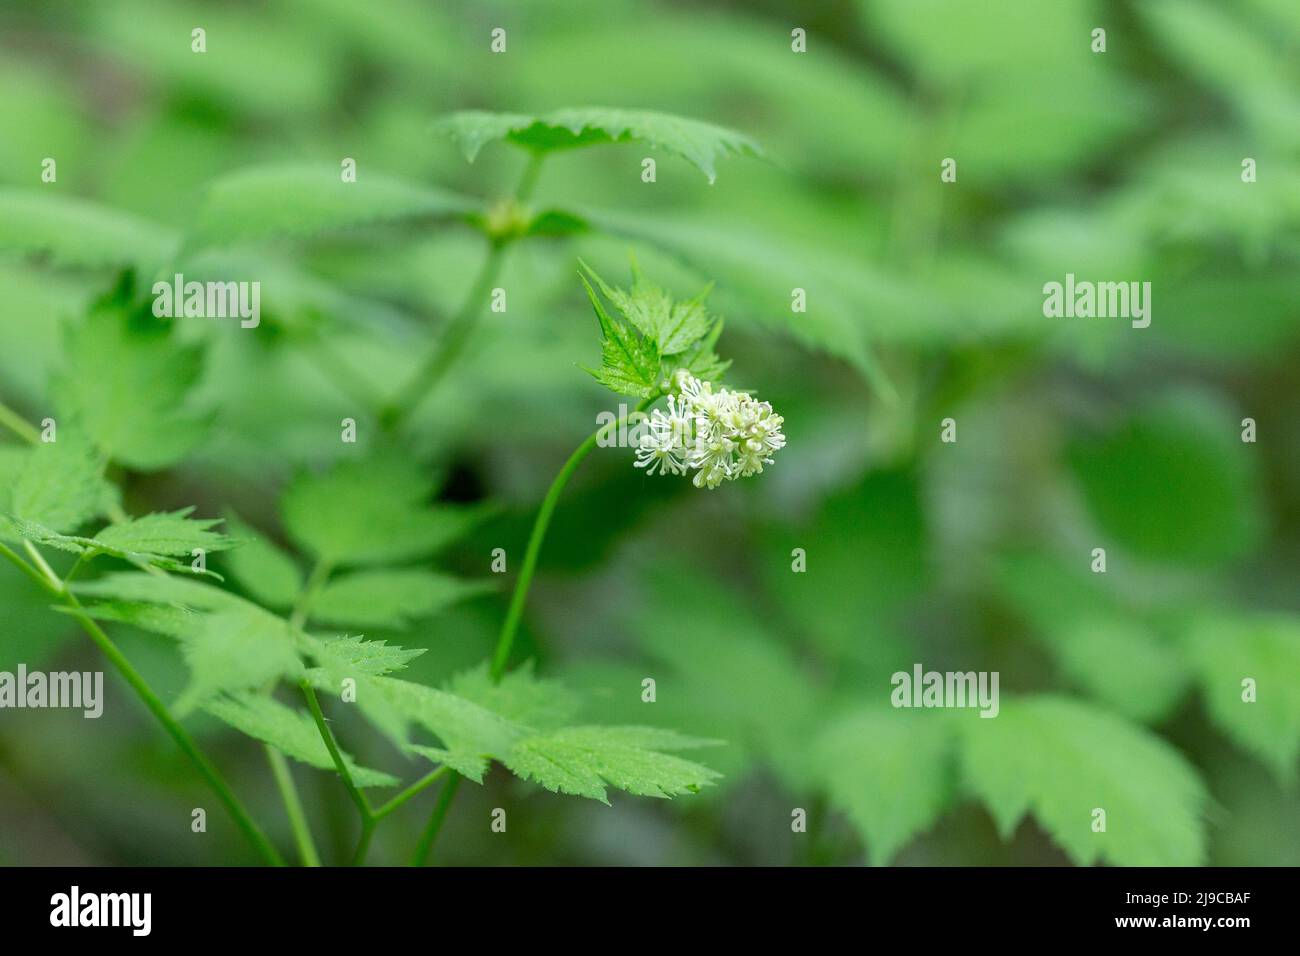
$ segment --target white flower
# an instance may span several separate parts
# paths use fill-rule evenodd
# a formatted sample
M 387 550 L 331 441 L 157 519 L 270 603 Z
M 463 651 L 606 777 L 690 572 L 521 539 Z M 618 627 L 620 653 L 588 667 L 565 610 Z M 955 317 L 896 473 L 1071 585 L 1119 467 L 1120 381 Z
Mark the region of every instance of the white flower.
M 681 474 L 694 469 L 693 483 L 698 487 L 715 488 L 724 481 L 761 473 L 765 465 L 773 463 L 772 454 L 786 445 L 782 430 L 783 418 L 774 413 L 769 403 L 757 401 L 747 393 L 720 388 L 715 392 L 711 383 L 700 380 L 685 370 L 679 370 L 674 378 L 677 394 L 668 396 L 668 412 L 657 409 L 653 412 L 637 453 L 636 467 L 645 467 L 648 474 Z
M 686 443 L 693 427 L 693 421 L 678 404 L 674 397 L 670 395 L 668 413 L 656 408 L 646 424 L 648 431 L 641 437 L 635 467 L 645 467 L 648 474 L 654 475 L 657 469 L 659 474 L 683 474 L 686 470 Z

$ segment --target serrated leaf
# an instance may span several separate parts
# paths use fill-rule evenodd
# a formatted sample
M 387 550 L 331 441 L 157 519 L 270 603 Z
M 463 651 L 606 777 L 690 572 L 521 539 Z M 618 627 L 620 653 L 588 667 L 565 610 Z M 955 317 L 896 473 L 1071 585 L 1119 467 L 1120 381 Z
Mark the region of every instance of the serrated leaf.
M 335 765 L 314 721 L 308 713 L 290 708 L 263 694 L 243 693 L 222 696 L 208 701 L 202 708 L 242 733 L 269 744 L 291 758 L 321 770 L 336 771 Z M 398 784 L 397 778 L 385 773 L 358 766 L 349 754 L 339 751 L 355 784 L 360 787 L 384 787 Z
M 190 564 L 165 555 L 146 552 L 129 551 L 98 539 L 81 536 L 60 534 L 41 524 L 13 518 L 10 528 L 14 533 L 35 543 L 74 553 L 92 556 L 103 554 L 119 558 L 142 567 L 153 567 L 181 573 L 211 576 L 219 579 L 220 575 L 207 569 L 197 570 Z
M 92 268 L 134 266 L 148 273 L 164 261 L 176 245 L 176 236 L 162 227 L 129 214 L 85 200 L 59 195 L 46 190 L 37 192 L 0 187 L 0 250 L 48 256 L 56 265 Z
M 373 224 L 423 219 L 459 218 L 478 210 L 477 201 L 434 187 L 406 182 L 373 171 L 364 165 L 358 170 L 356 182 L 342 182 L 340 167 L 303 164 L 250 167 L 216 179 L 206 194 L 193 241 L 195 245 L 226 245 L 280 238 L 304 239 L 323 233 Z
M 402 669 L 413 659 L 425 653 L 427 648 L 415 648 L 409 649 L 387 644 L 384 640 L 366 640 L 358 635 L 324 640 L 324 647 L 327 652 L 361 675 L 378 676 Z
M 423 569 L 377 569 L 358 571 L 332 578 L 320 591 L 311 606 L 310 619 L 335 626 L 369 628 L 404 628 L 416 620 L 428 617 L 458 602 L 493 590 L 492 585 L 482 582 L 471 582 Z
M 602 364 L 599 370 L 587 369 L 599 382 L 617 393 L 649 398 L 658 393 L 660 380 L 660 357 L 653 341 L 640 334 L 629 324 L 609 314 L 586 278 L 582 277 L 583 284 L 597 317 L 602 336 Z
M 598 230 L 656 247 L 701 276 L 718 281 L 715 297 L 719 310 L 737 322 L 787 334 L 808 348 L 819 350 L 851 363 L 884 400 L 895 401 L 897 392 L 880 367 L 871 346 L 871 339 L 889 329 L 899 339 L 921 319 L 940 314 L 927 289 L 910 287 L 867 261 L 844 250 L 802 243 L 798 246 L 771 242 L 756 228 L 657 212 L 653 215 L 583 209 L 580 214 Z M 792 313 L 790 295 L 793 288 L 803 288 L 808 292 L 807 312 Z M 952 341 L 951 330 L 944 328 L 945 341 Z M 904 324 L 896 319 L 904 313 L 908 318 Z
M 195 548 L 209 553 L 224 550 L 237 546 L 238 542 L 222 533 L 211 530 L 214 525 L 220 524 L 222 519 L 196 519 L 189 517 L 194 511 L 193 506 L 173 512 L 154 513 L 108 526 L 95 535 L 95 541 L 118 552 L 133 552 L 153 555 L 190 556 Z
M 150 632 L 182 640 L 193 636 L 202 627 L 202 615 L 194 610 L 172 605 L 124 601 L 105 601 L 86 605 L 79 609 L 58 605 L 53 609 L 75 616 L 83 614 L 97 620 L 111 621 L 128 624 Z
M 286 529 L 295 542 L 318 558 L 337 566 L 396 562 L 427 557 L 469 531 L 490 512 L 485 506 L 429 505 L 425 502 L 432 492 L 431 483 L 421 477 L 416 469 L 392 459 L 383 458 L 365 462 L 345 462 L 320 475 L 302 474 L 287 489 L 280 504 Z
M 410 745 L 409 750 L 439 764 L 443 764 L 465 777 L 481 784 L 488 768 L 488 760 L 480 755 L 420 745 Z
M 716 179 L 716 159 L 730 154 L 761 156 L 762 151 L 756 142 L 743 134 L 709 123 L 654 111 L 591 107 L 563 109 L 540 115 L 467 111 L 452 114 L 439 121 L 437 128 L 450 136 L 471 163 L 486 143 L 507 139 L 534 152 L 543 153 L 594 144 L 639 141 L 685 159 L 703 172 L 712 184 Z
M 1214 615 L 1195 620 L 1188 641 L 1189 654 L 1212 718 L 1237 744 L 1260 757 L 1285 785 L 1295 781 L 1300 743 L 1300 621 L 1292 617 Z M 1244 679 L 1254 680 L 1255 700 L 1244 700 Z
M 492 680 L 488 665 L 484 664 L 453 676 L 447 687 L 451 692 L 474 702 L 515 723 L 540 731 L 555 729 L 567 723 L 578 710 L 579 703 L 576 695 L 559 682 L 535 677 L 531 662 L 508 673 L 498 683 Z
M 1199 776 L 1180 754 L 1161 739 L 1113 715 L 1072 700 L 1046 696 L 1003 701 L 997 718 L 961 720 L 963 778 L 988 808 L 1006 839 L 1026 813 L 1031 813 L 1075 862 L 1084 866 L 1099 861 L 1128 866 L 1196 866 L 1204 862 L 1205 838 L 1202 815 L 1208 796 Z M 1106 832 L 1093 832 L 1093 810 L 1106 812 Z
M 602 293 L 626 320 L 653 344 L 660 356 L 675 356 L 686 351 L 715 330 L 718 323 L 709 313 L 704 304 L 711 287 L 707 287 L 690 300 L 676 300 L 665 290 L 646 278 L 633 261 L 633 283 L 630 292 L 608 285 L 587 263 L 582 263 L 584 270 L 599 286 Z
M 269 607 L 282 610 L 291 607 L 296 601 L 303 586 L 302 572 L 292 558 L 235 516 L 232 512 L 228 512 L 226 522 L 230 535 L 242 542 L 241 546 L 224 556 L 221 563 L 237 583 L 259 602 Z
M 507 753 L 512 741 L 521 734 L 520 728 L 504 718 L 473 702 L 449 692 L 390 677 L 364 678 L 367 687 L 375 691 L 406 720 L 418 724 L 436 735 L 447 750 L 458 753 L 489 757 Z
M 547 790 L 586 797 L 608 804 L 605 788 L 609 785 L 635 795 L 666 798 L 699 791 L 721 777 L 707 767 L 665 752 L 707 746 L 715 742 L 681 736 L 672 731 L 643 727 L 600 727 L 582 726 L 564 728 L 518 740 L 502 762 L 519 777 L 537 782 Z
M 176 463 L 204 437 L 208 419 L 187 408 L 187 401 L 201 374 L 203 361 L 201 349 L 177 343 L 168 325 L 150 315 L 148 308 L 131 306 L 131 280 L 128 275 L 118 287 L 99 300 L 82 322 L 65 329 L 64 367 L 52 383 L 59 413 L 75 421 L 105 456 L 140 470 L 155 470 Z
M 88 597 L 129 602 L 139 602 L 178 606 L 200 611 L 238 610 L 251 613 L 258 612 L 270 621 L 280 619 L 231 592 L 196 580 L 171 576 L 158 576 L 136 571 L 110 573 L 92 581 L 74 581 L 71 588 L 74 592 Z
M 26 453 L 9 492 L 6 512 L 19 519 L 38 524 L 58 533 L 71 531 L 93 518 L 103 514 L 114 499 L 114 493 L 103 477 L 103 461 L 83 438 L 65 429 L 56 441 L 39 444 Z
M 797 658 L 751 605 L 707 574 L 674 562 L 645 570 L 640 575 L 645 587 L 634 607 L 655 607 L 654 615 L 628 612 L 625 624 L 646 653 L 659 664 L 657 712 L 685 732 L 720 737 L 728 742 L 721 769 L 736 778 L 752 763 L 762 762 L 791 787 L 798 787 L 808 778 L 809 734 L 815 726 L 819 693 Z M 683 635 L 708 636 L 684 641 Z
M 946 713 L 925 711 L 915 712 L 883 708 L 861 710 L 830 722 L 813 741 L 813 772 L 826 788 L 834 805 L 846 813 L 862 835 L 869 860 L 886 866 L 904 845 L 934 824 L 953 800 L 956 773 L 954 729 Z
M 191 672 L 190 683 L 175 704 L 175 711 L 181 715 L 219 693 L 258 688 L 281 678 L 296 680 L 304 673 L 292 635 L 285 623 L 273 617 L 244 608 L 232 608 L 205 615 L 197 632 L 182 641 L 182 654 Z

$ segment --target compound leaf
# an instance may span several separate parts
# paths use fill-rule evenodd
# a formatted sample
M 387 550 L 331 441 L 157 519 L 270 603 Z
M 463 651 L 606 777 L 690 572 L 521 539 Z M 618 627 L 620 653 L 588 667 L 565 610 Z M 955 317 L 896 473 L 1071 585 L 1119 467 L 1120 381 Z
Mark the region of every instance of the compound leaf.
M 735 153 L 761 157 L 762 151 L 754 140 L 735 131 L 709 123 L 655 111 L 591 107 L 562 109 L 541 115 L 468 111 L 454 113 L 440 120 L 436 127 L 449 135 L 471 163 L 485 144 L 505 138 L 537 154 L 600 143 L 643 142 L 686 160 L 703 172 L 711 184 L 716 180 L 716 159 Z
M 43 255 L 59 266 L 94 268 L 133 266 L 149 273 L 164 261 L 175 246 L 176 237 L 164 228 L 129 214 L 82 199 L 0 187 L 0 250 Z
M 194 246 L 229 245 L 279 238 L 301 239 L 332 231 L 379 223 L 464 217 L 479 208 L 474 200 L 428 185 L 408 183 L 362 167 L 353 182 L 343 182 L 339 167 L 297 164 L 258 166 L 236 171 L 214 181 L 202 203 Z
M 426 557 L 463 535 L 490 512 L 484 506 L 427 505 L 433 487 L 412 467 L 389 457 L 363 462 L 346 462 L 323 474 L 301 474 L 286 491 L 280 503 L 284 521 L 291 539 L 315 556 L 337 566 L 395 562 Z
M 1300 643 L 1300 622 L 1293 618 L 1277 616 L 1228 617 L 1220 615 L 1200 619 L 1194 623 L 1189 638 L 1189 653 L 1212 718 L 1239 745 L 1262 758 L 1284 784 L 1296 779 L 1296 757 L 1300 750 Z M 1246 697 L 1244 680 L 1253 680 L 1254 700 Z
M 228 511 L 226 523 L 231 534 L 243 543 L 225 557 L 222 563 L 234 579 L 255 599 L 266 606 L 278 609 L 287 609 L 296 601 L 303 586 L 302 572 L 292 558 Z
M 54 380 L 53 389 L 59 411 L 76 422 L 106 457 L 140 470 L 157 470 L 177 462 L 204 437 L 208 419 L 187 409 L 186 402 L 202 371 L 202 352 L 197 347 L 177 344 L 168 325 L 131 306 L 132 280 L 128 274 L 114 290 L 96 302 L 83 322 L 65 329 L 64 369 Z
M 462 600 L 485 593 L 493 588 L 486 583 L 466 581 L 447 575 L 420 569 L 376 569 L 357 571 L 331 579 L 319 593 L 312 605 L 310 617 L 316 621 L 337 626 L 403 628 L 415 620 L 428 617 Z
M 818 736 L 813 746 L 813 772 L 823 781 L 832 802 L 847 815 L 861 834 L 870 860 L 885 866 L 910 839 L 932 826 L 949 806 L 955 791 L 955 730 L 946 715 L 885 709 L 863 709 L 830 722 Z
M 606 785 L 637 795 L 665 798 L 696 792 L 720 778 L 718 772 L 667 752 L 708 746 L 716 742 L 682 736 L 671 730 L 630 726 L 579 726 L 563 728 L 518 740 L 503 761 L 510 770 L 523 779 L 536 781 L 547 790 L 587 797 L 607 804 Z
M 267 696 L 254 693 L 241 693 L 221 696 L 208 701 L 203 709 L 242 733 L 269 744 L 291 758 L 318 769 L 334 771 L 336 767 L 312 718 L 308 713 L 288 707 Z M 358 766 L 347 753 L 339 751 L 357 787 L 393 786 L 399 782 L 395 776 Z
M 987 806 L 1004 838 L 1009 837 L 1025 814 L 1031 812 L 1077 865 L 1089 865 L 1101 860 L 1123 866 L 1197 866 L 1204 860 L 1205 846 L 1202 812 L 1208 798 L 1203 782 L 1184 758 L 1164 741 L 1116 716 L 1070 699 L 1042 696 L 1003 702 L 997 718 L 961 720 L 963 777 L 970 788 Z M 1105 810 L 1106 832 L 1093 832 L 1094 810 Z

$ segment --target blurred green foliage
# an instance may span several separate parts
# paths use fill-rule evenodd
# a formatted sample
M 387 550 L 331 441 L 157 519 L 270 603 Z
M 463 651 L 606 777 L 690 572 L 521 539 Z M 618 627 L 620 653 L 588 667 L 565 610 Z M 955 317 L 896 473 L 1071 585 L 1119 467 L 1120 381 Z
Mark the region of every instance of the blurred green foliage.
M 637 473 L 627 450 L 601 450 L 569 486 L 542 556 L 521 642 L 540 670 L 589 690 L 588 715 L 728 741 L 701 759 L 725 775 L 716 788 L 666 805 L 614 796 L 614 807 L 560 800 L 500 772 L 461 792 L 438 853 L 451 863 L 1300 863 L 1300 594 L 1300 55 L 1300 10 L 1293 0 L 866 0 L 812 5 L 632 0 L 538 2 L 67 0 L 0 10 L 0 399 L 35 420 L 72 403 L 112 434 L 127 510 L 239 514 L 244 529 L 315 552 L 331 547 L 305 531 L 333 500 L 292 477 L 340 457 L 337 423 L 412 374 L 421 350 L 461 303 L 485 253 L 479 225 L 522 175 L 531 128 L 482 144 L 471 166 L 434 119 L 464 109 L 537 116 L 584 106 L 648 109 L 718 124 L 759 143 L 764 158 L 718 154 L 717 164 L 633 141 L 550 156 L 527 205 L 555 215 L 504 259 L 509 310 L 490 314 L 447 379 L 409 418 L 403 454 L 425 465 L 446 502 L 500 504 L 440 564 L 480 579 L 496 546 L 519 554 L 546 484 L 610 399 L 584 372 L 600 348 L 576 275 L 578 257 L 621 276 L 628 256 L 683 297 L 712 280 L 731 384 L 756 390 L 785 416 L 789 445 L 762 479 L 708 493 Z M 164 823 L 205 799 L 189 768 L 118 687 L 97 734 L 50 712 L 0 715 L 0 861 L 7 863 L 222 863 L 246 860 L 227 822 L 213 815 L 209 840 L 177 840 Z M 172 260 L 182 235 L 186 274 L 263 281 L 263 326 L 181 321 L 173 337 L 127 341 L 91 308 L 130 264 L 145 278 Z M 453 606 L 402 591 L 366 636 L 427 650 L 409 672 L 438 683 L 486 658 L 505 605 L 496 595 Z M 10 566 L 0 567 L 0 668 L 100 666 L 70 622 Z M 925 668 L 1001 672 L 1001 716 L 890 709 L 890 674 Z M 1064 276 L 1153 283 L 1153 322 L 1043 318 L 1041 287 Z M 258 747 L 202 714 L 191 725 L 280 844 L 290 837 Z M 257 600 L 284 605 L 301 582 L 296 558 L 262 540 L 261 548 L 212 558 Z M 159 638 L 113 625 L 137 667 L 174 702 L 188 684 L 180 657 Z M 304 801 L 341 850 L 350 824 L 336 779 L 304 776 Z M 363 765 L 408 770 L 345 718 L 339 732 Z M 376 859 L 403 860 L 421 815 L 407 807 L 404 825 L 377 836 Z M 330 194 L 342 156 L 357 160 L 359 194 Z M 513 807 L 508 842 L 479 824 L 505 800 Z M 287 488 L 301 521 L 286 530 L 275 506 Z M 508 53 L 488 51 L 494 26 L 508 28 Z M 1095 806 L 1108 808 L 1108 833 L 1088 829 Z M 790 832 L 792 809 L 808 810 L 808 834 Z M 808 313 L 790 313 L 791 289 L 807 290 Z M 643 156 L 658 158 L 657 182 L 640 181 Z M 958 160 L 957 183 L 939 182 L 944 157 Z M 1258 703 L 1241 703 L 1242 678 L 1258 681 Z M 207 30 L 208 53 L 190 52 L 193 27 Z M 807 29 L 807 53 L 791 52 L 792 28 Z M 57 159 L 57 184 L 39 180 L 44 158 Z M 143 419 L 170 421 L 164 448 Z M 1090 51 L 1092 28 L 1107 29 L 1107 52 Z M 1107 573 L 1090 572 L 1095 547 L 1107 549 Z M 958 441 L 940 442 L 940 420 L 952 417 Z M 641 701 L 643 678 L 656 678 L 656 703 Z M 1258 162 L 1258 182 L 1241 181 L 1245 157 Z

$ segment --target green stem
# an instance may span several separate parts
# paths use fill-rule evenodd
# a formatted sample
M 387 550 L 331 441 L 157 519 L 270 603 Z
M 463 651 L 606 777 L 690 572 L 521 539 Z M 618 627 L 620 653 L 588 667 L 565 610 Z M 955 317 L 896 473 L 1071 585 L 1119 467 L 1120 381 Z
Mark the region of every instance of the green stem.
M 363 820 L 361 833 L 351 861 L 351 866 L 358 867 L 363 865 L 369 849 L 377 822 L 375 818 L 371 817 Z
M 324 376 L 350 400 L 358 403 L 368 414 L 382 407 L 382 399 L 375 388 L 352 367 L 346 358 L 337 352 L 328 338 L 319 330 L 311 331 L 307 346 L 307 352 L 316 363 Z
M 534 522 L 506 617 L 499 635 L 491 666 L 491 675 L 494 682 L 499 682 L 505 671 L 541 549 L 549 524 L 561 494 L 574 471 L 607 431 L 618 428 L 627 420 L 624 416 L 616 422 L 603 426 L 587 438 L 570 456 L 553 481 L 540 507 Z M 651 396 L 637 405 L 636 413 L 643 412 L 658 396 Z
M 20 438 L 30 444 L 37 444 L 40 439 L 40 431 L 23 417 L 3 403 L 0 403 L 0 424 L 8 428 Z
M 444 765 L 438 767 L 410 786 L 389 801 L 373 811 L 373 815 L 376 820 L 382 819 L 394 811 L 435 782 L 448 772 L 449 768 Z
M 411 415 L 462 353 L 470 338 L 490 291 L 496 281 L 503 260 L 505 245 L 493 241 L 486 258 L 461 307 L 449 322 L 441 338 L 425 360 L 402 388 L 397 392 L 380 413 L 380 425 L 386 430 L 395 430 Z
M 23 542 L 39 571 L 6 546 L 0 542 L 0 554 L 24 571 L 33 581 L 56 597 L 61 597 L 74 611 L 74 617 L 193 763 L 224 805 L 236 824 L 268 864 L 282 867 L 283 859 L 251 817 L 215 767 L 198 748 L 185 730 L 170 714 L 162 702 L 93 618 L 77 612 L 81 607 L 80 602 L 55 573 L 29 540 Z M 30 443 L 39 442 L 40 431 L 0 402 L 0 422 Z M 80 557 L 68 576 L 69 580 L 82 564 Z
M 0 542 L 0 555 L 6 558 L 44 590 L 53 592 L 54 590 L 46 576 L 39 572 L 20 556 L 9 548 L 2 542 Z
M 327 581 L 332 569 L 332 563 L 322 560 L 314 566 L 290 614 L 288 621 L 291 630 L 296 631 L 301 630 L 305 625 L 315 600 Z
M 515 191 L 514 196 L 517 202 L 524 203 L 530 199 L 535 189 L 546 154 L 542 152 L 533 152 L 525 168 Z
M 505 250 L 511 239 L 491 238 L 487 256 L 460 309 L 451 319 L 435 348 L 408 381 L 380 411 L 380 426 L 388 432 L 400 427 L 438 383 L 463 352 L 471 337 L 483 309 L 484 302 L 493 286 L 501 269 Z M 513 194 L 516 203 L 525 203 L 535 190 L 545 157 L 544 153 L 537 152 L 530 157 Z
M 265 750 L 292 829 L 302 864 L 308 867 L 319 867 L 321 863 L 303 808 L 286 759 L 280 752 L 267 743 Z
M 39 574 L 7 547 L 0 545 L 0 553 L 21 566 L 26 567 L 37 582 L 53 595 L 62 597 L 88 635 L 195 766 L 230 814 L 236 824 L 267 863 L 276 866 L 284 865 L 283 859 L 251 817 L 215 767 L 205 756 L 182 726 L 172 717 L 162 702 L 95 620 L 85 614 L 79 601 L 53 573 L 42 558 L 38 563 L 42 570 Z M 23 542 L 34 552 L 30 542 Z
M 333 762 L 351 798 L 358 808 L 364 824 L 370 821 L 374 815 L 369 803 L 357 787 L 330 730 L 327 725 L 314 689 L 305 677 L 300 683 L 300 687 L 306 699 L 310 711 Z
M 423 867 L 445 820 L 462 778 L 459 774 L 453 774 L 443 787 L 432 815 L 415 849 L 410 864 L 414 867 Z

